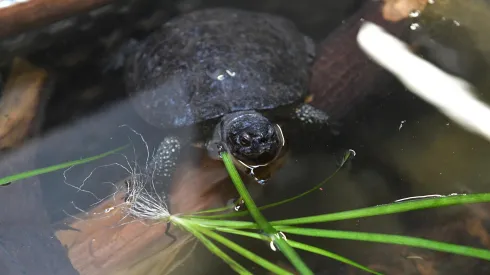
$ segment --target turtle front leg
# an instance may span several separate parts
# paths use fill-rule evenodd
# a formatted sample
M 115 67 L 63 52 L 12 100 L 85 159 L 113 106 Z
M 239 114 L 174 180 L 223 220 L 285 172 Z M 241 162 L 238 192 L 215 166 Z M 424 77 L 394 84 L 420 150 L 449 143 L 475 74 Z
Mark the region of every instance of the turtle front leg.
M 328 125 L 329 123 L 329 116 L 324 112 L 306 103 L 302 103 L 294 109 L 294 117 L 305 123 L 310 124 L 323 124 Z
M 146 190 L 151 194 L 155 192 L 166 202 L 168 211 L 170 212 L 170 205 L 168 193 L 169 193 L 172 182 L 174 172 L 175 172 L 181 149 L 181 143 L 177 137 L 171 136 L 165 138 L 159 145 L 157 149 L 154 153 L 151 160 L 148 165 L 147 170 L 148 176 L 151 180 L 150 181 L 151 185 L 148 191 L 148 186 L 145 186 Z M 165 235 L 173 239 L 169 245 L 171 245 L 178 239 L 170 231 L 171 223 L 169 220 L 166 225 Z
M 307 125 L 317 125 L 321 127 L 325 126 L 329 126 L 331 134 L 337 135 L 340 133 L 339 128 L 341 127 L 341 123 L 337 121 L 331 119 L 328 114 L 323 111 L 312 106 L 306 103 L 302 103 L 294 109 L 293 117 L 301 121 Z
M 179 158 L 181 149 L 181 142 L 177 137 L 171 136 L 165 138 L 159 145 L 157 149 L 153 155 L 151 160 L 147 167 L 149 176 L 151 178 L 152 186 L 155 190 L 152 190 L 158 193 L 168 193 L 172 182 L 172 178 L 177 166 L 177 162 Z

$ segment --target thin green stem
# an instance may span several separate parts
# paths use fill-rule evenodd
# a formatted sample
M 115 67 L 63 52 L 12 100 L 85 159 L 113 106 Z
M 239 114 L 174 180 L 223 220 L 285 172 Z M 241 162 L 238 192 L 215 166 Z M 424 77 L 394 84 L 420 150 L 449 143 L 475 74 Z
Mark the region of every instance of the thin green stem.
M 201 228 L 202 232 L 209 237 L 222 244 L 233 250 L 246 258 L 256 263 L 275 274 L 284 275 L 293 275 L 293 273 L 289 272 L 278 266 L 265 259 L 235 243 L 220 235 L 210 230 L 205 228 Z
M 234 204 L 235 205 L 229 205 L 222 207 L 204 210 L 192 213 L 191 215 L 185 215 L 188 217 L 194 217 L 199 216 L 199 217 L 203 216 L 202 214 L 214 213 L 219 212 L 229 211 L 232 210 L 239 205 L 242 200 L 241 196 Z M 219 216 L 221 215 L 205 215 L 206 218 L 210 217 Z M 243 211 L 247 213 L 248 215 L 248 211 Z M 225 215 L 229 215 L 227 214 L 222 214 Z
M 185 219 L 191 221 L 200 225 L 214 228 L 215 227 L 226 227 L 233 228 L 252 229 L 256 229 L 260 228 L 256 223 L 252 222 L 243 221 L 225 220 L 208 220 L 204 218 L 206 217 L 198 218 L 189 218 L 184 216 Z
M 381 275 L 381 273 L 377 272 L 366 267 L 351 260 L 339 255 L 317 247 L 298 242 L 288 239 L 288 242 L 292 247 L 331 258 L 338 261 L 345 263 L 360 269 L 376 275 Z M 228 233 L 257 239 L 261 239 L 265 241 L 270 241 L 266 236 L 253 232 L 246 231 L 233 229 L 229 228 L 214 228 L 219 231 Z
M 5 177 L 0 179 L 0 186 L 16 181 L 35 176 L 47 173 L 77 165 L 87 163 L 104 157 L 117 152 L 127 147 L 128 145 L 117 148 L 114 150 L 90 157 L 79 160 L 71 161 L 51 166 L 28 171 L 13 175 Z
M 364 218 L 372 216 L 383 215 L 406 212 L 410 211 L 456 205 L 463 204 L 475 203 L 490 202 L 490 193 L 485 193 L 483 194 L 461 195 L 450 196 L 442 198 L 422 199 L 414 201 L 399 202 L 385 205 L 371 207 L 360 209 L 327 214 L 306 217 L 289 219 L 269 222 L 272 225 L 293 225 L 317 223 L 327 222 L 351 219 Z
M 276 234 L 277 232 L 267 221 L 265 218 L 257 208 L 257 207 L 243 183 L 240 177 L 238 172 L 229 156 L 227 152 L 222 152 L 221 156 L 224 162 L 225 166 L 229 173 L 232 180 L 235 185 L 235 187 L 243 199 L 252 217 L 257 223 L 262 230 L 269 234 Z
M 259 210 L 263 210 L 274 207 L 279 206 L 291 202 L 309 194 L 317 190 L 324 185 L 334 177 L 341 169 L 351 156 L 353 152 L 348 151 L 344 156 L 338 168 L 334 172 L 334 173 L 310 189 L 298 195 L 276 202 L 262 206 L 258 207 Z M 227 219 L 235 217 L 245 216 L 249 214 L 248 210 L 242 210 L 237 212 L 213 215 L 206 215 L 206 218 L 213 219 Z M 203 214 L 219 212 L 229 210 L 233 208 L 229 207 L 224 207 L 215 209 L 207 210 L 194 213 L 192 216 L 196 216 L 198 214 Z
M 465 204 L 490 202 L 490 193 L 486 193 L 482 194 L 477 194 L 453 196 L 442 198 L 422 199 L 415 201 L 400 202 L 384 205 L 365 208 L 334 213 L 297 218 L 273 221 L 268 223 L 273 226 L 294 225 L 328 222 L 351 219 L 364 218 L 374 216 L 392 214 L 425 209 Z M 252 222 L 224 220 L 209 220 L 204 217 L 188 219 L 198 221 L 208 226 L 219 227 L 223 226 L 232 228 L 251 229 L 256 229 L 257 225 Z
M 490 261 L 490 250 L 482 249 L 459 245 L 452 244 L 429 240 L 419 238 L 396 235 L 371 233 L 344 231 L 330 230 L 307 228 L 302 228 L 283 226 L 278 226 L 277 229 L 287 233 L 307 236 L 329 238 L 342 239 L 383 243 L 411 246 L 456 254 L 488 260 Z
M 233 270 L 239 274 L 252 275 L 247 269 L 234 260 L 224 252 L 206 237 L 202 234 L 200 228 L 195 226 L 188 223 L 184 220 L 179 218 L 173 218 L 172 221 L 181 226 L 191 233 L 197 238 L 213 253 L 219 257 L 230 266 Z
M 309 274 L 313 275 L 313 273 L 294 250 L 267 221 L 260 211 L 258 210 L 256 205 L 242 181 L 234 165 L 227 152 L 221 152 L 221 156 L 224 162 L 226 168 L 237 190 L 244 201 L 251 215 L 261 229 L 271 237 L 274 243 L 279 249 L 301 274 Z
M 317 247 L 294 241 L 290 240 L 289 242 L 293 247 L 306 251 L 327 257 L 338 261 L 355 267 L 361 270 L 374 274 L 378 275 L 382 275 L 382 273 L 380 273 L 369 268 L 337 254 L 331 252 Z

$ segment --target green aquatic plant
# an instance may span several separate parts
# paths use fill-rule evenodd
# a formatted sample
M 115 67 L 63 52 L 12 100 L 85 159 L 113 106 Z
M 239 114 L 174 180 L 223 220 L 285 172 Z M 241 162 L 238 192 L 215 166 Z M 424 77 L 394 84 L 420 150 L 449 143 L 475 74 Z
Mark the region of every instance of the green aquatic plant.
M 262 206 L 257 206 L 246 189 L 233 163 L 227 153 L 222 153 L 222 158 L 230 176 L 247 209 L 238 211 L 229 211 L 234 207 L 226 207 L 202 211 L 185 215 L 179 214 L 173 215 L 169 213 L 164 199 L 155 199 L 147 194 L 140 194 L 143 188 L 135 189 L 133 196 L 138 198 L 142 213 L 149 214 L 142 218 L 155 219 L 170 223 L 190 233 L 214 254 L 220 258 L 239 274 L 254 274 L 223 251 L 219 245 L 226 247 L 247 259 L 276 274 L 294 274 L 277 265 L 236 243 L 230 240 L 226 234 L 261 240 L 268 243 L 272 250 L 280 250 L 300 274 L 313 274 L 295 250 L 300 250 L 316 254 L 336 260 L 360 269 L 372 274 L 382 274 L 347 258 L 324 249 L 291 239 L 292 234 L 320 238 L 327 238 L 384 243 L 416 247 L 451 253 L 490 261 L 490 250 L 476 248 L 412 237 L 396 235 L 308 228 L 303 225 L 364 218 L 441 207 L 474 203 L 490 202 L 490 193 L 451 196 L 400 202 L 377 206 L 326 214 L 288 219 L 269 221 L 262 215 L 261 210 L 279 206 L 293 201 L 309 194 L 321 187 L 341 169 L 354 152 L 350 151 L 344 157 L 338 168 L 330 177 L 303 193 L 277 202 Z M 0 185 L 96 160 L 122 150 L 125 146 L 99 155 L 26 172 L 0 179 Z M 249 216 L 255 221 L 245 221 L 233 219 L 242 216 Z
M 382 274 L 349 259 L 321 248 L 293 240 L 288 236 L 299 235 L 315 237 L 384 243 L 409 246 L 434 250 L 478 258 L 490 261 L 490 250 L 476 248 L 412 237 L 397 235 L 331 230 L 301 227 L 306 224 L 319 223 L 361 218 L 455 205 L 474 203 L 490 202 L 490 193 L 467 195 L 458 195 L 411 201 L 406 201 L 360 209 L 313 216 L 271 221 L 266 220 L 259 210 L 270 208 L 293 201 L 316 190 L 326 183 L 326 180 L 309 190 L 297 196 L 274 203 L 260 207 L 255 205 L 227 153 L 223 153 L 222 157 L 229 174 L 248 210 L 221 214 L 209 215 L 207 214 L 229 211 L 229 207 L 203 211 L 189 215 L 177 216 L 170 216 L 169 220 L 174 224 L 190 232 L 213 253 L 229 264 L 231 268 L 240 274 L 253 274 L 233 259 L 216 245 L 216 242 L 234 251 L 275 274 L 293 274 L 232 241 L 221 234 L 229 234 L 261 240 L 269 242 L 273 250 L 277 246 L 300 274 L 313 274 L 294 249 L 301 250 L 330 258 L 360 269 L 372 274 Z M 230 219 L 235 217 L 250 215 L 255 221 L 241 221 Z M 349 151 L 344 158 L 337 172 L 353 153 Z
M 238 192 L 249 210 L 249 212 L 259 227 L 267 236 L 271 241 L 273 245 L 277 245 L 280 251 L 282 252 L 301 274 L 314 274 L 301 259 L 299 256 L 283 237 L 265 218 L 257 207 L 242 181 L 234 165 L 227 152 L 222 152 L 221 156 L 224 162 L 226 168 Z
M 48 173 L 56 171 L 74 166 L 91 162 L 105 157 L 120 151 L 129 146 L 127 145 L 120 147 L 115 149 L 98 155 L 77 160 L 70 161 L 42 168 L 32 170 L 0 178 L 0 186 L 9 184 L 13 182 L 32 177 L 39 175 Z

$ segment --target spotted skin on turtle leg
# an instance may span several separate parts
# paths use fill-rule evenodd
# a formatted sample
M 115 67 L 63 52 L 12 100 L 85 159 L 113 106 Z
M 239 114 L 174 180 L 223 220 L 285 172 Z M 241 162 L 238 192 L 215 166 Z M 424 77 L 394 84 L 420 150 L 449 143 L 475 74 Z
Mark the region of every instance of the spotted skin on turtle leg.
M 172 176 L 176 168 L 177 161 L 180 154 L 181 144 L 176 137 L 166 137 L 160 144 L 153 156 L 148 168 L 152 174 L 154 179 L 154 182 L 158 184 L 163 186 L 164 190 L 168 192 L 172 180 Z M 169 246 L 176 242 L 177 238 L 170 231 L 170 229 L 172 224 L 169 220 L 166 225 L 165 235 L 172 239 Z
M 295 108 L 294 113 L 295 118 L 301 121 L 306 124 L 313 124 L 321 126 L 329 126 L 330 132 L 334 135 L 339 135 L 340 131 L 341 123 L 337 121 L 331 119 L 326 113 L 321 110 L 314 107 L 306 103 L 304 103 Z
M 308 104 L 302 104 L 295 108 L 295 114 L 296 118 L 305 123 L 312 124 L 328 124 L 329 120 L 329 116 L 324 112 Z
M 175 137 L 166 137 L 160 144 L 157 149 L 153 156 L 151 161 L 148 166 L 149 172 L 156 186 L 162 186 L 164 190 L 156 190 L 159 191 L 163 191 L 168 192 L 168 188 L 170 187 L 172 176 L 176 168 L 176 164 L 180 154 L 181 146 L 180 141 Z

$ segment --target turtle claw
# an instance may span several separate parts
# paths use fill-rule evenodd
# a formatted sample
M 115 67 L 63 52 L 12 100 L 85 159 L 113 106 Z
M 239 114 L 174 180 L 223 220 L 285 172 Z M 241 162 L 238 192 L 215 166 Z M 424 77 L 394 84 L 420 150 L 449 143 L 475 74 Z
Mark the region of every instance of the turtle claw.
M 181 145 L 179 140 L 175 137 L 166 137 L 159 145 L 150 162 L 147 169 L 155 184 L 158 185 L 163 186 L 163 188 L 167 188 L 171 185 L 172 176 L 176 168 L 176 164 L 180 153 Z M 161 191 L 169 191 L 165 189 Z
M 323 124 L 328 125 L 329 123 L 329 116 L 324 112 L 308 104 L 304 103 L 303 103 L 295 109 L 295 117 L 301 121 L 307 124 L 318 124 L 322 125 Z

